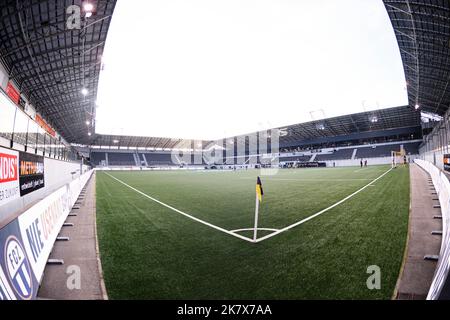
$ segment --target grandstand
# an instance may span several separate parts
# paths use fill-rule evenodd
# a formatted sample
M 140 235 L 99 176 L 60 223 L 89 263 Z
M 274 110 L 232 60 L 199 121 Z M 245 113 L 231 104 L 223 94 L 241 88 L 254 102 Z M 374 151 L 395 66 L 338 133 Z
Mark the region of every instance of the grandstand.
M 316 129 L 318 121 L 303 123 L 276 129 L 285 131 L 286 135 L 280 137 L 279 150 L 271 156 L 277 158 L 277 162 L 323 162 L 330 166 L 337 164 L 341 166 L 356 165 L 360 158 L 376 158 L 376 164 L 390 164 L 392 151 L 400 151 L 403 147 L 412 160 L 418 155 L 418 147 L 421 142 L 422 132 L 420 115 L 408 106 L 399 107 L 355 114 L 326 119 L 327 126 L 320 130 Z M 153 167 L 176 167 L 182 165 L 197 167 L 208 163 L 212 164 L 245 165 L 260 165 L 263 158 L 261 153 L 256 150 L 250 150 L 247 136 L 261 136 L 266 132 L 254 132 L 244 136 L 227 137 L 220 141 L 197 141 L 157 138 L 96 135 L 91 146 L 89 157 L 93 165 L 98 166 Z M 222 155 L 209 162 L 204 159 L 201 150 L 195 151 L 195 143 L 199 143 L 203 146 L 221 146 L 216 151 Z M 190 158 L 181 160 L 167 151 L 157 151 L 157 149 L 187 149 L 190 154 Z M 238 144 L 241 143 L 245 154 L 237 155 Z M 382 121 L 378 123 L 372 123 L 371 118 L 375 115 Z M 199 157 L 200 161 L 194 162 L 195 154 Z
M 449 299 L 450 204 L 450 123 L 450 64 L 448 45 L 450 34 L 450 3 L 438 0 L 382 0 L 397 40 L 407 85 L 408 104 L 300 122 L 214 140 L 96 133 L 97 94 L 106 41 L 116 6 L 116 0 L 97 0 L 92 8 L 87 1 L 23 1 L 2 1 L 0 7 L 0 300 L 65 299 L 198 299 L 287 300 L 310 299 Z M 82 275 L 79 289 L 68 289 L 67 276 L 73 266 L 79 267 Z M 382 271 L 381 286 L 369 289 L 368 275 L 373 265 Z M 82 13 L 82 25 L 68 18 Z

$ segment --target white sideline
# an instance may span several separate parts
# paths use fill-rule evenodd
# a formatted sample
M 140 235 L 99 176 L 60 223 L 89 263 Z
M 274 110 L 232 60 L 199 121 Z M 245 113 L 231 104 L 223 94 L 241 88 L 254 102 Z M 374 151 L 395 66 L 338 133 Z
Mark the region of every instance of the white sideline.
M 256 243 L 263 241 L 288 230 L 304 223 L 324 213 L 341 204 L 354 196 L 365 189 L 370 186 L 375 182 L 380 179 L 392 170 L 392 168 L 390 168 L 390 169 L 369 183 L 350 195 L 327 208 L 320 211 L 302 220 L 288 226 L 275 232 L 257 239 Z
M 304 178 L 306 179 L 300 178 L 264 178 L 265 181 L 319 181 L 323 182 L 325 181 L 329 181 L 333 182 L 334 181 L 338 182 L 343 181 L 369 181 L 373 179 L 367 178 L 357 178 L 353 179 L 349 178 L 349 179 L 344 178 L 334 179 L 325 179 L 317 178 L 319 179 L 309 178 Z M 250 177 L 242 177 L 239 179 L 248 180 L 253 180 L 256 178 Z
M 203 224 L 220 231 L 233 236 L 249 242 L 254 242 L 253 239 L 248 238 L 244 236 L 234 233 L 230 231 L 217 226 L 200 219 L 190 215 L 184 212 L 164 203 L 152 197 L 133 187 L 129 185 L 117 178 L 113 176 L 106 172 L 103 172 L 107 175 L 131 189 L 138 193 L 159 204 L 174 211 L 187 217 L 193 220 Z
M 383 177 L 387 174 L 393 169 L 391 168 L 385 172 L 378 177 L 374 179 L 369 183 L 343 199 L 328 207 L 306 218 L 288 226 L 281 229 L 257 228 L 261 230 L 264 229 L 268 231 L 274 231 L 274 232 L 260 238 L 255 241 L 254 240 L 236 233 L 240 231 L 254 230 L 253 228 L 239 229 L 230 231 L 212 224 L 200 219 L 190 215 L 184 212 L 162 202 L 129 185 L 117 178 L 105 172 L 104 173 L 127 187 L 157 203 L 200 223 L 225 233 L 249 242 L 254 243 L 258 243 L 265 240 L 284 232 L 289 230 L 306 222 L 313 219 L 318 216 L 326 212 L 343 203 L 362 191 Z

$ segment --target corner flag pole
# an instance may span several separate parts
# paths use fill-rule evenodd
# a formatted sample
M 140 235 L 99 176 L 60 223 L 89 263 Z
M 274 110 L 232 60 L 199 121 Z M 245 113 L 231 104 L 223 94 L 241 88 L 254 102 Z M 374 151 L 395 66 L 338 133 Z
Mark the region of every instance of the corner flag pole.
M 256 194 L 256 199 L 255 212 L 254 229 L 253 241 L 256 242 L 257 238 L 257 229 L 258 223 L 259 205 L 259 200 L 257 192 Z
M 256 198 L 255 211 L 255 215 L 254 230 L 253 241 L 256 242 L 257 238 L 258 219 L 259 211 L 259 204 L 262 200 L 262 198 L 264 194 L 261 181 L 259 176 L 257 177 L 256 188 Z

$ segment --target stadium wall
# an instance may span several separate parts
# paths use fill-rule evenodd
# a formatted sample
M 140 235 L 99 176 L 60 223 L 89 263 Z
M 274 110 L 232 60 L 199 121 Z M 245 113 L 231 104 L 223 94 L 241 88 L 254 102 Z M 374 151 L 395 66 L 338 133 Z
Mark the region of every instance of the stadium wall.
M 92 175 L 93 169 L 80 175 L 56 190 L 29 208 L 19 216 L 0 229 L 0 300 L 30 300 L 36 298 L 48 258 L 53 248 L 54 243 L 65 221 L 83 188 Z
M 426 160 L 416 159 L 415 162 L 422 168 L 430 174 L 439 199 L 442 215 L 442 231 L 443 231 L 438 263 L 436 269 L 430 289 L 427 298 L 429 300 L 445 300 L 450 299 L 450 281 L 449 277 L 450 265 L 450 196 L 450 183 L 444 171 L 441 170 L 431 162 Z

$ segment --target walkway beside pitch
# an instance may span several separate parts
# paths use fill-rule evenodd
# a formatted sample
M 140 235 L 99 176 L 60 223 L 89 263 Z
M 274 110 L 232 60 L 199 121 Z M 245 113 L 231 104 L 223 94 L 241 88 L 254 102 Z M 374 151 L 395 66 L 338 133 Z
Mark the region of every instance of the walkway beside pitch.
M 69 241 L 56 241 L 49 259 L 60 259 L 64 260 L 64 264 L 60 265 L 56 264 L 47 264 L 45 269 L 41 286 L 37 298 L 44 299 L 73 300 L 92 300 L 107 299 L 106 291 L 104 286 L 98 250 L 96 231 L 96 210 L 95 187 L 96 175 L 94 173 L 83 190 L 79 198 L 66 222 L 67 226 L 63 227 L 60 233 L 59 237 L 68 237 Z M 79 274 L 80 288 L 76 288 Z
M 432 235 L 432 231 L 437 231 L 442 230 L 442 221 L 434 218 L 442 213 L 439 208 L 435 208 L 439 203 L 436 199 L 437 195 L 433 194 L 434 189 L 430 181 L 430 176 L 415 163 L 410 166 L 411 203 L 408 236 L 408 240 L 405 259 L 396 289 L 396 299 L 407 300 L 425 299 L 429 290 L 436 267 L 436 261 L 424 260 L 425 255 L 438 255 L 441 243 L 441 235 Z

